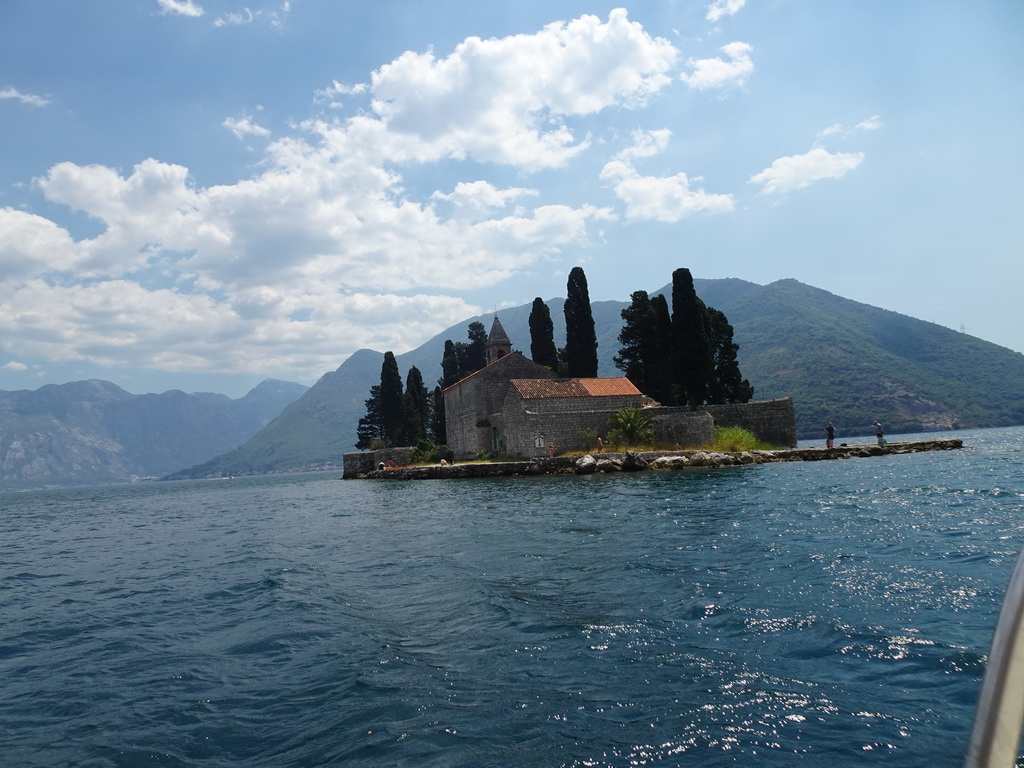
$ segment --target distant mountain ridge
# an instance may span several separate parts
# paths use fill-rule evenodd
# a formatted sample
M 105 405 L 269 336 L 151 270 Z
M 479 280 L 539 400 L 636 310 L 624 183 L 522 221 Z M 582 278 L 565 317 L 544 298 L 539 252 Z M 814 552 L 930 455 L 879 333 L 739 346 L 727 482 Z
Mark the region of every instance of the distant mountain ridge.
M 872 434 L 871 421 L 880 419 L 890 433 L 1024 424 L 1024 355 L 938 325 L 852 301 L 788 278 L 763 286 L 736 278 L 693 281 L 703 302 L 724 312 L 734 328 L 741 372 L 755 386 L 755 400 L 793 396 L 800 438 L 823 437 L 826 422 L 834 421 L 838 438 Z M 327 374 L 249 441 L 236 450 L 173 475 L 178 478 L 274 471 L 339 461 L 342 453 L 354 449 L 356 426 L 371 386 L 379 383 L 383 353 L 365 349 L 355 353 L 335 371 Z M 412 351 L 396 356 L 403 379 L 411 365 L 418 367 L 431 388 L 441 374 L 440 365 L 445 338 L 465 342 L 468 323 L 479 320 L 489 329 L 493 313 L 470 318 L 442 332 Z M 600 301 L 592 305 L 599 346 L 599 376 L 620 375 L 613 364 L 625 301 Z M 529 303 L 497 312 L 515 348 L 529 356 Z M 557 344 L 564 343 L 563 299 L 548 299 Z M 671 285 L 651 293 L 664 293 L 671 300 Z
M 237 400 L 213 393 L 188 394 L 175 390 L 157 394 L 134 395 L 107 381 L 93 380 L 43 386 L 36 390 L 0 391 L 0 489 L 6 490 L 64 485 L 122 482 L 138 477 L 156 477 L 236 448 L 257 433 L 289 403 L 301 396 L 308 388 L 300 384 L 268 379 Z

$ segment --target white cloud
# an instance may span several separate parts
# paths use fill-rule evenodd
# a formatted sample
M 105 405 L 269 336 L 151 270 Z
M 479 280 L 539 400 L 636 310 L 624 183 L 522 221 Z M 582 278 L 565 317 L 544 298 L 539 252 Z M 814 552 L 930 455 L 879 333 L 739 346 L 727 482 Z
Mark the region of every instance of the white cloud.
M 838 123 L 832 125 L 819 132 L 817 138 L 823 138 L 835 135 L 840 135 L 844 137 L 849 137 L 855 131 L 873 131 L 881 129 L 884 124 L 879 115 L 874 115 L 856 124 L 853 129 L 847 129 L 842 125 Z
M 49 99 L 45 97 L 33 94 L 25 94 L 12 87 L 10 87 L 0 90 L 0 99 L 12 99 L 20 101 L 21 103 L 39 107 L 47 106 L 51 103 Z
M 16 361 L 11 360 L 1 367 L 5 370 L 20 372 L 28 370 L 28 366 L 23 363 Z
M 626 204 L 626 217 L 632 220 L 656 220 L 671 223 L 698 213 L 723 213 L 733 210 L 734 202 L 731 195 L 706 193 L 702 188 L 691 189 L 689 177 L 684 173 L 661 177 L 643 176 L 633 167 L 634 160 L 652 157 L 664 151 L 672 134 L 668 128 L 648 131 L 633 131 L 633 144 L 620 152 L 603 168 L 600 178 L 612 182 L 616 196 Z
M 368 86 L 331 86 L 322 98 L 344 93 L 369 96 L 371 106 L 345 119 L 305 121 L 287 135 L 267 142 L 254 175 L 230 184 L 198 187 L 186 167 L 146 158 L 125 173 L 106 166 L 59 162 L 35 182 L 49 204 L 64 205 L 94 221 L 100 232 L 78 239 L 46 217 L 0 208 L 0 336 L 12 355 L 181 371 L 228 371 L 315 377 L 361 346 L 403 351 L 479 309 L 460 297 L 460 292 L 491 287 L 563 251 L 587 243 L 593 225 L 614 218 L 610 210 L 596 206 L 552 204 L 528 186 L 499 185 L 483 177 L 488 167 L 465 162 L 465 182 L 447 175 L 463 159 L 510 166 L 520 172 L 562 166 L 591 143 L 585 134 L 577 136 L 566 120 L 611 108 L 623 110 L 638 106 L 670 82 L 677 51 L 616 10 L 605 23 L 591 16 L 502 39 L 468 39 L 446 57 L 407 53 L 373 73 Z M 665 130 L 635 133 L 634 146 L 622 153 L 616 187 L 632 216 L 675 220 L 694 211 L 723 209 L 732 199 L 691 189 L 685 174 L 663 179 L 641 178 L 627 163 L 660 152 L 672 133 Z M 401 172 L 429 179 L 434 163 L 445 164 L 444 188 L 406 190 Z M 241 139 L 270 133 L 244 114 L 222 123 Z
M 339 101 L 339 97 L 344 96 L 350 96 L 363 94 L 369 92 L 369 85 L 366 83 L 352 84 L 345 84 L 334 80 L 331 85 L 324 89 L 321 89 L 314 92 L 314 103 L 324 104 L 332 108 L 339 108 L 344 105 Z
M 713 23 L 719 21 L 722 17 L 735 15 L 745 4 L 746 0 L 714 0 L 708 7 L 706 17 L 707 20 Z
M 861 164 L 864 158 L 864 153 L 830 153 L 819 146 L 802 155 L 796 155 L 780 158 L 774 161 L 770 167 L 751 177 L 748 182 L 762 185 L 762 193 L 767 194 L 785 194 L 808 186 L 820 180 L 841 178 Z
M 874 115 L 859 123 L 855 127 L 855 129 L 871 131 L 878 130 L 884 125 L 879 115 Z
M 173 14 L 191 17 L 199 17 L 203 15 L 204 11 L 202 7 L 198 5 L 192 0 L 157 0 L 158 5 L 162 14 Z
M 404 148 L 420 160 L 471 156 L 478 161 L 511 164 L 530 170 L 562 166 L 588 145 L 572 133 L 563 117 L 592 114 L 613 106 L 636 106 L 670 83 L 669 71 L 677 58 L 677 50 L 666 40 L 649 36 L 640 25 L 629 21 L 625 9 L 612 11 L 606 24 L 593 15 L 548 26 L 535 35 L 519 35 L 498 39 L 467 38 L 445 59 L 437 59 L 433 54 L 408 52 L 372 73 L 373 109 L 389 132 L 415 139 Z
M 223 121 L 222 126 L 227 128 L 233 132 L 238 139 L 242 140 L 247 136 L 268 137 L 272 134 L 269 130 L 253 122 L 250 116 L 245 116 L 239 119 L 228 117 Z
M 228 12 L 219 17 L 213 22 L 215 27 L 228 26 L 238 26 L 251 23 L 255 20 L 256 16 L 248 7 L 239 12 Z
M 496 210 L 504 208 L 516 200 L 525 196 L 538 196 L 538 191 L 524 188 L 513 188 L 499 189 L 485 180 L 470 182 L 459 182 L 451 193 L 436 192 L 432 194 L 432 199 L 451 203 L 459 218 L 468 219 L 482 218 Z
M 707 193 L 702 188 L 692 189 L 686 173 L 664 177 L 642 176 L 626 162 L 614 159 L 604 167 L 600 178 L 613 182 L 615 194 L 626 204 L 626 217 L 633 220 L 654 220 L 672 223 L 698 213 L 724 213 L 735 209 L 732 195 Z
M 0 209 L 0 232 L 4 233 L 0 241 L 0 274 L 7 280 L 19 280 L 44 272 L 71 270 L 77 259 L 77 248 L 68 232 L 50 220 L 37 215 L 6 207 Z
M 615 158 L 628 162 L 635 160 L 654 156 L 664 151 L 672 135 L 671 129 L 656 129 L 654 130 L 637 130 L 632 133 L 633 144 L 629 147 L 616 154 Z
M 714 58 L 688 61 L 693 70 L 692 74 L 681 74 L 680 79 L 691 87 L 700 90 L 730 86 L 739 87 L 744 85 L 755 69 L 750 55 L 753 49 L 751 45 L 741 42 L 732 42 L 720 49 L 729 59 Z

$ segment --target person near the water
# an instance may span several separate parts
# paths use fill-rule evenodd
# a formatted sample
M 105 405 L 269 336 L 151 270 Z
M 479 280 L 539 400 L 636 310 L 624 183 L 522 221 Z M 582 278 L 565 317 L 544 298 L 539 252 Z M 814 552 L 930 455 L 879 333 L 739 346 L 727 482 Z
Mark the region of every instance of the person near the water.
M 830 420 L 825 428 L 826 438 L 826 447 L 830 449 L 834 447 L 834 440 L 835 432 L 833 424 Z
M 872 423 L 875 426 L 878 445 L 884 445 L 885 443 L 883 428 L 880 422 L 876 420 Z

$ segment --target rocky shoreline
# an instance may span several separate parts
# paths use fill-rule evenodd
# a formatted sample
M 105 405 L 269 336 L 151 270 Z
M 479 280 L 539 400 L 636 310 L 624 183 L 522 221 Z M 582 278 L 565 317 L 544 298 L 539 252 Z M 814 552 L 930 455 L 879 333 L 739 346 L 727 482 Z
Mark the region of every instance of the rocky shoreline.
M 357 479 L 403 480 L 532 476 L 547 474 L 578 474 L 727 467 L 785 461 L 812 461 L 872 457 L 899 454 L 961 449 L 964 443 L 959 438 L 923 441 L 889 443 L 885 445 L 870 444 L 844 445 L 830 449 L 822 447 L 739 452 L 726 452 L 695 450 L 590 454 L 575 456 L 533 459 L 528 461 L 484 462 L 444 465 L 424 465 L 388 468 L 355 475 Z

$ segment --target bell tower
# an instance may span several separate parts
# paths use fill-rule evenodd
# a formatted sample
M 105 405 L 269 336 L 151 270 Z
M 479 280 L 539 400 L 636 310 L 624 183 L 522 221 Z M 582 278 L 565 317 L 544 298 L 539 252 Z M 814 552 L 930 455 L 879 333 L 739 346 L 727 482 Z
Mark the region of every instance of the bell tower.
M 499 320 L 496 314 L 485 344 L 485 358 L 487 365 L 489 365 L 501 358 L 511 353 L 512 349 L 510 340 L 503 328 Z

